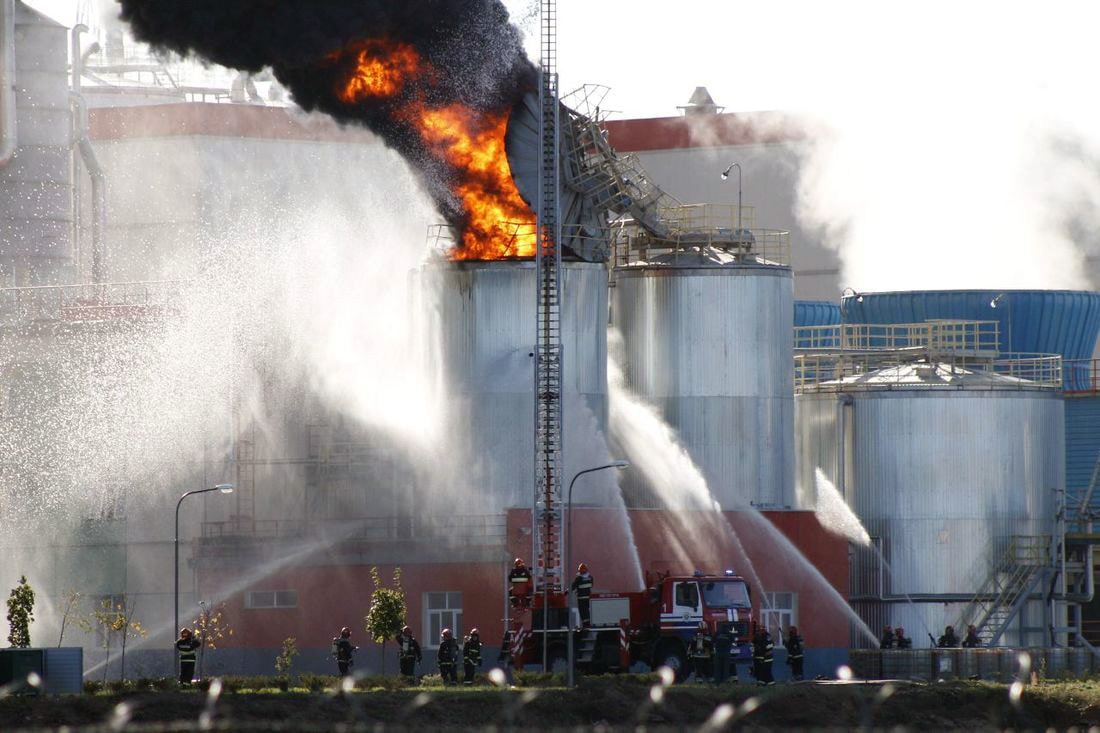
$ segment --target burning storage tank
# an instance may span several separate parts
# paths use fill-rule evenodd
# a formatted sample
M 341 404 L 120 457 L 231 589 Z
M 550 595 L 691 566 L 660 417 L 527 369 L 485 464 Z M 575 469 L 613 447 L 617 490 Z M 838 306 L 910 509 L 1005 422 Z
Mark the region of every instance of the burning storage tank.
M 533 386 L 533 350 L 536 331 L 536 268 L 533 260 L 504 260 L 496 261 L 437 261 L 424 266 L 423 282 L 430 307 L 431 329 L 444 373 L 442 386 L 449 401 L 449 424 L 461 455 L 470 462 L 470 471 L 452 478 L 459 496 L 479 496 L 478 513 L 493 514 L 511 507 L 530 507 L 535 477 L 533 458 L 534 401 Z M 565 435 L 563 476 L 571 476 L 580 470 L 606 461 L 607 385 L 606 373 L 607 269 L 603 263 L 568 261 L 562 263 L 563 422 Z M 583 495 L 591 483 L 578 487 L 577 502 L 600 503 Z
M 712 494 L 726 511 L 749 505 L 790 508 L 793 498 L 793 431 L 792 344 L 793 294 L 788 232 L 737 227 L 735 212 L 708 205 L 663 207 L 660 219 L 630 230 L 616 243 L 612 315 L 613 325 L 621 331 L 624 349 L 623 368 L 627 387 L 655 406 L 674 429 L 707 480 Z M 633 484 L 626 489 L 628 506 L 659 507 L 649 488 Z
M 1041 639 L 1021 637 L 1019 627 L 1048 628 L 1038 615 L 1050 607 L 1040 599 L 1058 491 L 1064 488 L 1061 359 L 1056 355 L 1001 355 L 996 322 L 939 321 L 918 324 L 825 326 L 797 330 L 796 342 L 807 345 L 796 357 L 795 372 L 799 502 L 818 505 L 816 471 L 820 469 L 853 509 L 872 539 L 872 548 L 857 547 L 852 560 L 850 601 L 872 628 L 903 625 L 915 639 L 930 631 L 938 636 L 946 625 L 978 625 L 983 641 L 1024 645 Z M 1008 613 L 1019 602 L 1023 615 Z
M 4 246 L 0 258 L 0 266 L 7 285 L 47 284 L 58 279 L 58 268 L 68 264 L 71 256 L 72 184 L 70 155 L 71 121 L 67 65 L 67 29 L 19 1 L 0 2 L 0 241 Z

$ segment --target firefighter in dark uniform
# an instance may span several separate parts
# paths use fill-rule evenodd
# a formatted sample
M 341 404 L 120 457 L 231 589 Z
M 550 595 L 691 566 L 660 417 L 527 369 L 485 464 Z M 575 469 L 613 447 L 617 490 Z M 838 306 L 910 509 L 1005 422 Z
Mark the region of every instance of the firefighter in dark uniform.
M 201 647 L 201 642 L 195 639 L 188 628 L 181 628 L 179 638 L 174 642 L 179 654 L 179 684 L 184 685 L 190 685 L 193 680 L 196 662 L 196 650 Z
M 590 597 L 593 585 L 593 577 L 588 571 L 586 563 L 580 563 L 578 567 L 578 571 L 572 584 L 571 588 L 576 594 L 577 605 L 583 627 L 590 627 L 591 611 Z
M 449 628 L 442 630 L 440 644 L 437 654 L 437 662 L 443 683 L 457 683 L 457 665 L 459 654 L 458 644 Z
M 945 632 L 937 641 L 937 646 L 941 648 L 954 648 L 959 646 L 959 640 L 955 633 L 953 626 L 945 626 Z
M 332 641 L 332 655 L 336 659 L 340 676 L 348 676 L 350 668 L 353 664 L 353 654 L 358 648 L 352 645 L 350 641 L 351 632 L 348 627 L 342 627 L 339 637 L 334 637 Z
M 788 634 L 786 642 L 786 647 L 788 656 L 786 661 L 791 668 L 791 675 L 793 680 L 801 681 L 804 677 L 804 660 L 803 639 L 798 633 L 797 627 L 792 625 L 788 629 Z
M 973 625 L 968 625 L 967 634 L 962 643 L 962 648 L 977 648 L 982 646 L 982 642 L 977 633 L 976 627 Z
M 890 649 L 895 647 L 895 635 L 891 626 L 885 626 L 880 641 L 880 649 Z
M 512 608 L 528 608 L 531 604 L 531 596 L 533 589 L 532 574 L 521 558 L 515 558 L 513 568 L 509 574 L 509 597 Z
M 728 622 L 721 622 L 717 624 L 717 629 L 714 639 L 714 681 L 718 684 L 723 684 L 730 675 L 730 670 L 732 665 L 732 680 L 737 684 L 737 675 L 736 666 L 731 664 L 730 657 L 734 642 L 734 633 L 733 624 Z
M 699 621 L 698 630 L 691 642 L 689 649 L 691 659 L 695 669 L 696 680 L 700 682 L 710 679 L 712 671 L 712 661 L 714 653 L 713 641 L 705 621 Z
M 473 684 L 476 669 L 480 668 L 482 663 L 481 646 L 478 629 L 474 627 L 464 640 L 463 649 L 464 675 L 464 684 L 469 685 Z
M 400 666 L 400 670 L 402 675 L 410 679 L 415 679 L 415 666 L 421 662 L 422 657 L 420 645 L 413 636 L 411 628 L 406 624 L 397 638 L 397 642 L 399 646 Z
M 775 683 L 772 672 L 774 644 L 770 635 L 766 628 L 760 625 L 757 629 L 753 642 L 754 675 L 758 685 L 771 685 Z
M 895 645 L 897 649 L 902 650 L 912 649 L 912 639 L 906 636 L 905 635 L 905 631 L 903 627 L 898 627 L 895 631 Z

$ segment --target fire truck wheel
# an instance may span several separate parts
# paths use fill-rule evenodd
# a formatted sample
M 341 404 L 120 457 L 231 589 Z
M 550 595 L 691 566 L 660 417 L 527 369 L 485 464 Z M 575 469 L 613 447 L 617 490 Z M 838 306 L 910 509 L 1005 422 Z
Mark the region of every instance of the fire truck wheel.
M 686 657 L 683 648 L 678 644 L 674 642 L 667 642 L 659 646 L 654 658 L 654 670 L 658 669 L 662 667 L 669 667 L 675 673 L 675 682 L 681 682 L 688 674 Z

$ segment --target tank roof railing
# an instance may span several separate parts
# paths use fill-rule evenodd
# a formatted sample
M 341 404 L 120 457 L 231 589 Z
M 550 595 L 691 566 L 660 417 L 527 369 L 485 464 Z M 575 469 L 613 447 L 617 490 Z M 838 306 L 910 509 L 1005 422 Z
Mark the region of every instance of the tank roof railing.
M 506 538 L 506 516 L 501 513 L 485 515 L 448 515 L 401 517 L 396 516 L 356 517 L 341 519 L 285 520 L 254 519 L 249 517 L 236 517 L 223 521 L 207 521 L 202 523 L 202 537 L 208 541 L 231 540 L 242 537 L 275 539 L 338 536 L 348 540 L 390 542 L 400 540 L 478 540 L 482 544 L 503 544 Z
M 722 253 L 731 257 L 733 261 L 789 267 L 791 260 L 790 231 L 756 227 L 751 207 L 743 207 L 741 229 L 737 227 L 736 206 L 701 204 L 662 208 L 661 222 L 665 225 L 667 236 L 656 236 L 629 217 L 625 217 L 611 224 L 614 267 L 625 267 L 645 264 L 658 260 L 664 263 L 675 262 L 679 257 L 694 258 L 709 252 Z
M 995 321 L 937 319 L 917 323 L 881 324 L 847 323 L 816 326 L 795 327 L 794 344 L 797 352 L 832 354 L 866 354 L 908 352 L 913 354 L 915 359 L 948 356 L 967 356 L 979 358 L 996 358 L 1000 352 L 999 322 Z
M 903 348 L 892 351 L 881 350 L 858 352 L 805 353 L 794 356 L 794 388 L 796 393 L 872 391 L 895 388 L 941 390 L 945 389 L 990 390 L 1060 390 L 1062 386 L 1062 361 L 1060 355 L 1002 353 L 995 357 L 975 357 L 958 353 L 934 355 L 916 348 Z

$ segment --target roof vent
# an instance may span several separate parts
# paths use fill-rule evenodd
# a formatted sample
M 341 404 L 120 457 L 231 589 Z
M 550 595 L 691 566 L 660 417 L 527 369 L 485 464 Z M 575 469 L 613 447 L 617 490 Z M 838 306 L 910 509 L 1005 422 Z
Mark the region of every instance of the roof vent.
M 689 99 L 687 105 L 678 106 L 678 108 L 684 111 L 685 116 L 708 115 L 714 115 L 719 113 L 725 108 L 716 104 L 706 88 L 707 87 L 700 86 L 695 88 L 694 92 Z

